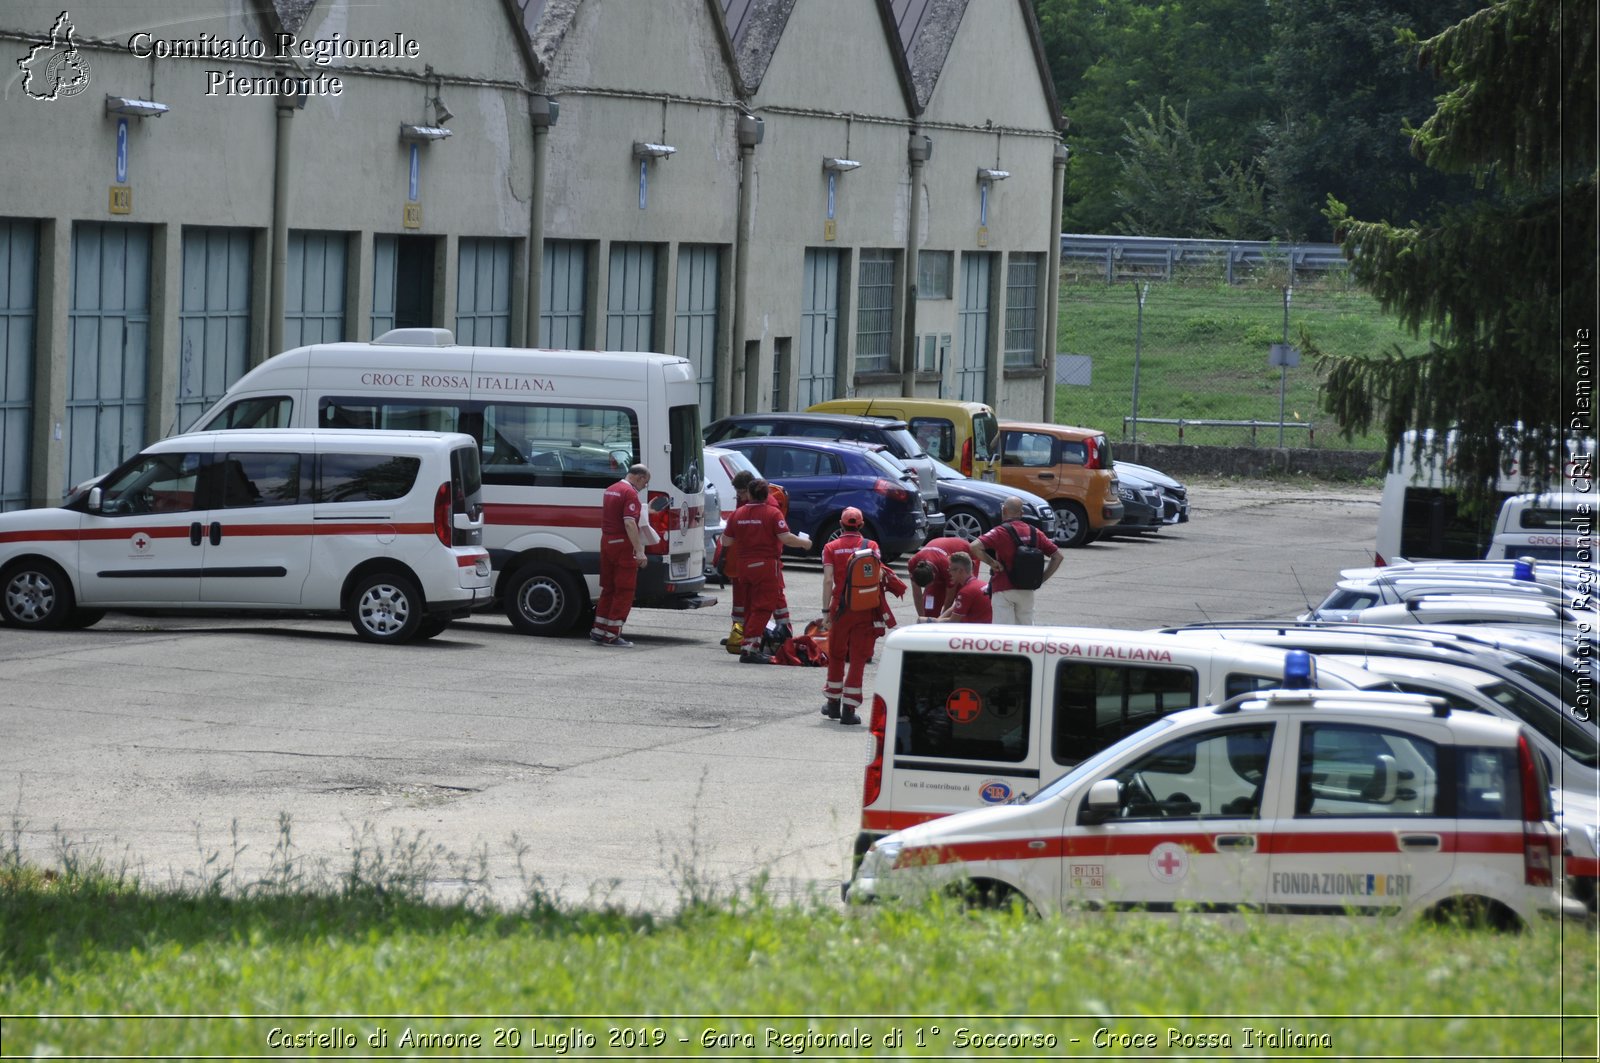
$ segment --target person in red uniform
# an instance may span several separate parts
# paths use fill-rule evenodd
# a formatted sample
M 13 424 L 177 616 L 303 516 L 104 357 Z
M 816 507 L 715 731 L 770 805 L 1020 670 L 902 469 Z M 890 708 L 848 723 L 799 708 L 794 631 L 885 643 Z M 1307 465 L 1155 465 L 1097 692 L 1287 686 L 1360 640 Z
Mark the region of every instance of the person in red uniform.
M 755 479 L 749 485 L 750 500 L 735 511 L 723 535 L 731 540 L 736 550 L 737 577 L 745 581 L 746 611 L 740 659 L 744 663 L 771 663 L 772 657 L 762 651 L 761 644 L 767 621 L 784 600 L 782 571 L 779 559 L 784 545 L 809 551 L 811 539 L 791 532 L 782 514 L 768 502 L 768 486 L 765 480 Z
M 631 465 L 625 477 L 607 489 L 602 499 L 600 569 L 601 594 L 596 604 L 595 621 L 590 633 L 590 640 L 600 646 L 626 648 L 634 645 L 622 637 L 621 632 L 633 604 L 639 571 L 646 565 L 645 549 L 639 526 L 641 505 L 638 492 L 647 486 L 652 475 L 644 464 Z
M 729 653 L 740 654 L 742 649 L 745 616 L 747 607 L 745 585 L 738 575 L 737 551 L 733 543 L 723 536 L 719 546 L 723 553 L 723 569 L 732 587 L 731 630 L 723 644 Z M 736 509 L 750 501 L 749 486 L 756 477 L 750 470 L 741 470 L 731 479 L 736 495 Z M 787 494 L 781 486 L 768 482 L 768 504 L 774 506 L 786 520 L 788 511 Z M 770 619 L 781 628 L 790 625 L 790 613 L 785 593 L 780 589 L 780 597 Z
M 828 646 L 828 670 L 824 686 L 825 704 L 821 713 L 847 726 L 862 722 L 857 712 L 862 702 L 864 671 L 873 654 L 876 642 L 884 635 L 891 616 L 881 590 L 903 597 L 907 586 L 886 566 L 881 566 L 880 598 L 876 607 L 869 610 L 850 610 L 842 600 L 851 556 L 860 548 L 870 549 L 874 556 L 881 556 L 877 542 L 862 537 L 863 515 L 857 507 L 847 507 L 840 516 L 841 535 L 825 545 L 822 554 L 824 615 L 831 618 Z
M 951 603 L 938 620 L 966 623 L 992 623 L 992 603 L 983 583 L 975 574 L 973 561 L 970 554 L 964 552 L 950 555 L 950 571 L 953 590 Z
M 969 543 L 965 540 L 951 535 L 930 540 L 908 560 L 908 572 L 912 581 L 919 589 L 913 600 L 919 620 L 938 618 L 951 603 L 954 589 L 949 578 L 949 558 L 957 553 L 969 554 Z

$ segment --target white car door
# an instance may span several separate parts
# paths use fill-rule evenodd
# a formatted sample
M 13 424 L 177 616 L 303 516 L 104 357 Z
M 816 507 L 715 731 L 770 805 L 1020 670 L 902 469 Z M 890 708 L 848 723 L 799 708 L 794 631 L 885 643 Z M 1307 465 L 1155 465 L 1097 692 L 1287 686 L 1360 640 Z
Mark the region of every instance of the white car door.
M 315 528 L 309 491 L 313 460 L 309 450 L 304 454 L 296 452 L 228 450 L 215 455 L 217 506 L 207 515 L 201 600 L 216 605 L 300 605 L 303 587 L 310 569 Z
M 82 519 L 78 563 L 78 601 L 85 606 L 152 605 L 198 602 L 203 560 L 203 531 L 207 516 L 200 490 L 201 472 L 210 457 L 210 445 L 197 443 L 183 451 L 143 454 L 108 475 L 100 486 L 101 500 L 98 512 L 85 513 Z
M 1063 848 L 1062 895 L 1065 904 L 1167 911 L 1187 905 L 1219 910 L 1260 907 L 1265 901 L 1269 862 L 1260 807 L 1277 758 L 1273 745 L 1278 727 L 1271 719 L 1216 723 L 1167 738 L 1156 748 L 1134 753 L 1094 780 L 1111 778 L 1119 782 L 1119 805 L 1113 817 L 1099 824 L 1069 823 Z

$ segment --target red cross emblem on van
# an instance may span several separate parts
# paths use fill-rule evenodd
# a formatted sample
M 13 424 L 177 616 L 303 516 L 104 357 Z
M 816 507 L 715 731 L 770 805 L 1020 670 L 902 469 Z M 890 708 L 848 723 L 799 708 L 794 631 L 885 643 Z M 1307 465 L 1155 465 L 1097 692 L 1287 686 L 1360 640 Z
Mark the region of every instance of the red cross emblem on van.
M 972 723 L 982 712 L 982 700 L 979 694 L 970 688 L 957 688 L 948 696 L 946 704 L 947 715 L 958 724 Z

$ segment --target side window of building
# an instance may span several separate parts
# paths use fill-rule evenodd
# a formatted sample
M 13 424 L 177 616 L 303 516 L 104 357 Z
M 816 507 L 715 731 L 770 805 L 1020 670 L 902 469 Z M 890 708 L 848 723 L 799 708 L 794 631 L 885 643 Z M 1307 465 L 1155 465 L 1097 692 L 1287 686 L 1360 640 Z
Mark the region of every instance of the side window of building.
M 302 456 L 294 453 L 234 453 L 225 454 L 218 464 L 224 508 L 245 508 L 290 505 L 307 501 L 301 489 Z
M 945 759 L 1017 762 L 1028 757 L 1032 661 L 1024 656 L 981 653 L 908 653 L 903 660 L 897 706 L 895 754 Z
M 1360 724 L 1323 724 L 1307 722 L 1302 725 L 1296 781 L 1295 817 L 1431 816 L 1440 815 L 1439 750 L 1433 742 L 1419 736 Z
M 1258 818 L 1269 762 L 1273 724 L 1259 724 L 1189 735 L 1167 743 L 1114 773 L 1120 785 L 1119 812 L 1120 819 L 1217 818 Z
M 420 458 L 377 454 L 345 454 L 329 453 L 318 456 L 316 484 L 313 493 L 313 501 L 320 503 L 340 503 L 394 500 L 409 494 L 419 472 L 421 462 Z
M 1057 667 L 1054 694 L 1054 737 L 1052 754 L 1057 764 L 1072 765 L 1165 715 L 1198 704 L 1198 678 L 1193 669 L 1139 665 L 1098 664 L 1082 661 L 1062 661 Z

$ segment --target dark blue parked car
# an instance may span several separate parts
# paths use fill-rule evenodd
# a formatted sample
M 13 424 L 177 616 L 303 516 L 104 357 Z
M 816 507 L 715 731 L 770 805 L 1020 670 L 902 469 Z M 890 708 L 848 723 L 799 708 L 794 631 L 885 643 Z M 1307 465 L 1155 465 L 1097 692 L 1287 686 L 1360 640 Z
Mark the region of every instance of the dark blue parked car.
M 851 505 L 862 510 L 867 526 L 862 533 L 878 542 L 884 558 L 889 561 L 918 548 L 925 540 L 926 519 L 913 478 L 875 445 L 803 438 L 753 437 L 721 440 L 715 445 L 746 454 L 765 479 L 783 486 L 789 497 L 788 522 L 792 531 L 811 536 L 816 551 L 839 532 L 838 516 Z

